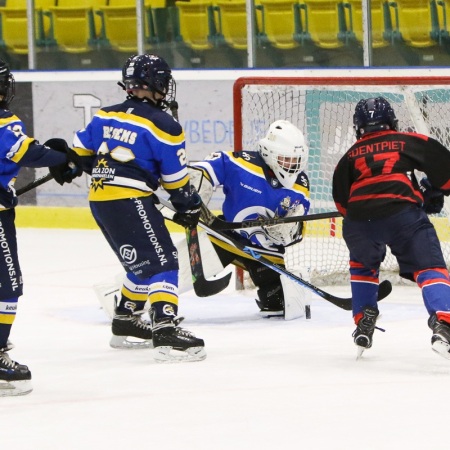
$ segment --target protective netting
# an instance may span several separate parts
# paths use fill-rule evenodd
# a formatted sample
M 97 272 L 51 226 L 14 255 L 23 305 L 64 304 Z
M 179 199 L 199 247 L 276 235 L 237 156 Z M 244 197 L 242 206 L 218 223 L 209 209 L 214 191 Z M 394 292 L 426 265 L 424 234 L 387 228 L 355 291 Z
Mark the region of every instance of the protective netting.
M 354 142 L 353 119 L 354 108 L 361 98 L 383 96 L 391 103 L 398 119 L 400 131 L 415 131 L 432 136 L 450 148 L 450 79 L 417 79 L 380 81 L 370 79 L 327 79 L 313 80 L 268 78 L 264 79 L 238 80 L 235 86 L 235 120 L 242 122 L 236 124 L 236 149 L 255 149 L 257 142 L 266 132 L 271 122 L 280 119 L 290 120 L 304 132 L 309 148 L 309 155 L 307 171 L 311 185 L 311 214 L 336 210 L 332 197 L 332 176 L 334 168 L 340 158 Z M 289 269 L 302 272 L 309 271 L 313 282 L 330 284 L 348 280 L 348 252 L 341 235 L 341 218 L 308 222 L 306 236 L 302 243 L 287 249 L 286 263 Z M 450 207 L 446 198 L 446 206 L 441 214 L 432 218 L 438 232 L 446 260 L 450 265 L 450 229 L 449 225 Z M 396 281 L 397 263 L 389 252 L 382 266 L 383 277 Z

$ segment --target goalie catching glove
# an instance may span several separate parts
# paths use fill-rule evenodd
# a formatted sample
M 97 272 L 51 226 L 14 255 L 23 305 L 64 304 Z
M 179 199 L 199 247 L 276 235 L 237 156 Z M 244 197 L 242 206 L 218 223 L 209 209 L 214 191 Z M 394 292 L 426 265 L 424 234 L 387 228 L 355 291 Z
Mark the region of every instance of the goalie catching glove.
M 299 242 L 303 239 L 303 222 L 296 223 L 290 223 L 262 226 L 262 228 L 267 238 L 271 240 L 276 245 L 285 247 L 292 244 Z M 303 205 L 298 205 L 288 211 L 284 217 L 303 216 L 305 211 Z
M 444 193 L 440 190 L 433 187 L 427 178 L 422 178 L 420 182 L 420 189 L 422 193 L 424 199 L 423 208 L 427 214 L 436 214 L 440 213 L 444 205 Z

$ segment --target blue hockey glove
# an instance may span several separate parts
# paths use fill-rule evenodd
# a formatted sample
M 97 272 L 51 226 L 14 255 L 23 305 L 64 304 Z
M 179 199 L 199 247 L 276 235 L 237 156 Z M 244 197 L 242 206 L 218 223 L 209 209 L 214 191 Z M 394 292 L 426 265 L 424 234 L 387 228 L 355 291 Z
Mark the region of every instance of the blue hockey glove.
M 442 191 L 433 187 L 427 178 L 423 178 L 420 182 L 420 188 L 422 192 L 424 199 L 423 208 L 427 214 L 436 214 L 440 213 L 444 205 L 444 195 Z
M 65 162 L 55 166 L 49 167 L 49 171 L 57 183 L 61 185 L 65 183 L 71 183 L 73 179 L 82 175 L 82 169 L 69 157 L 69 153 L 70 149 L 64 139 L 57 138 L 53 138 L 46 141 L 44 145 L 51 148 L 56 151 L 66 154 L 66 160 Z
M 197 192 L 193 192 L 191 196 L 191 200 L 187 210 L 183 212 L 176 212 L 172 220 L 176 223 L 186 228 L 195 227 L 198 223 L 200 216 L 202 202 L 201 198 Z

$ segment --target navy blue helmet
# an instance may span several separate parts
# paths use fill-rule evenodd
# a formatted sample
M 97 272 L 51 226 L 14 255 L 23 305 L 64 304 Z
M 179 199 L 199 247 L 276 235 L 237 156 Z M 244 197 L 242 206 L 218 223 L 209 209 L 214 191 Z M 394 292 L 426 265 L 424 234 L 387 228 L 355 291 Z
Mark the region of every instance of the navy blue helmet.
M 360 139 L 364 134 L 384 130 L 397 130 L 398 121 L 396 117 L 393 109 L 387 100 L 381 97 L 360 100 L 356 106 L 353 118 L 354 129 L 355 129 L 357 139 Z
M 122 71 L 122 75 L 123 87 L 131 97 L 133 89 L 143 89 L 158 93 L 164 97 L 159 103 L 165 110 L 171 103 L 175 101 L 176 89 L 176 85 L 171 73 L 171 69 L 165 60 L 157 55 L 149 54 L 133 55 L 125 62 Z
M 0 101 L 0 108 L 7 109 L 10 103 L 15 95 L 15 81 L 7 63 L 0 58 L 0 96 L 4 97 Z

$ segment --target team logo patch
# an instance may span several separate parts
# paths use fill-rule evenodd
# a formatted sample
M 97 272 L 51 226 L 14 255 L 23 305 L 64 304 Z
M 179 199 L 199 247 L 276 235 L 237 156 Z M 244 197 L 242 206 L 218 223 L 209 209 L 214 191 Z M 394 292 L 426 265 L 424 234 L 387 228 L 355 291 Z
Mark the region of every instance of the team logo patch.
M 127 309 L 132 311 L 133 312 L 134 312 L 136 308 L 136 304 L 134 302 L 130 301 L 126 301 L 124 304 L 124 307 Z
M 175 312 L 173 306 L 174 305 L 169 304 L 165 304 L 163 308 L 163 313 L 166 315 L 171 316 L 175 316 Z
M 128 244 L 127 244 L 120 247 L 120 254 L 122 258 L 127 264 L 131 264 L 135 262 L 137 258 L 137 254 L 136 249 L 132 246 Z

